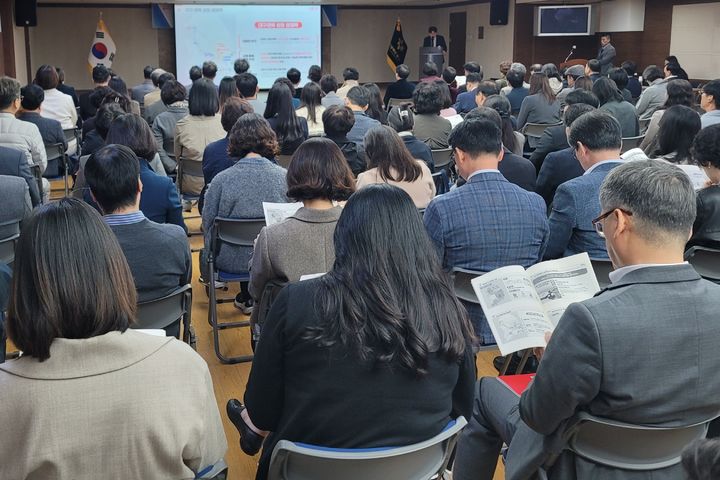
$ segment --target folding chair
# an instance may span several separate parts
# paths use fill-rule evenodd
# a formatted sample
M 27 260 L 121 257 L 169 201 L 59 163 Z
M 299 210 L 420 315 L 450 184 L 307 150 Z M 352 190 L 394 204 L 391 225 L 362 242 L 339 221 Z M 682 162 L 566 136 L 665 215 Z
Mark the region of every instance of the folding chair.
M 695 269 L 701 277 L 716 283 L 720 283 L 720 250 L 699 246 L 694 246 L 685 252 L 685 258 Z
M 292 155 L 277 155 L 275 158 L 278 164 L 279 165 L 287 169 L 292 159 Z
M 651 120 L 652 119 L 649 118 L 645 119 L 639 119 L 639 131 L 643 136 L 646 132 L 648 127 Z
M 634 137 L 622 138 L 622 146 L 621 153 L 624 153 L 634 148 L 638 148 L 644 139 L 645 135 L 644 134 L 639 136 Z
M 30 168 L 33 175 L 36 180 L 41 201 L 42 202 L 44 195 L 44 189 L 43 187 L 41 166 L 38 164 L 30 164 Z
M 64 195 L 66 198 L 69 194 L 68 171 L 68 163 L 64 145 L 60 142 L 55 144 L 46 144 L 45 147 L 48 165 L 43 175 L 44 178 L 51 179 L 57 179 L 62 177 L 64 180 Z
M 596 278 L 601 289 L 605 288 L 611 284 L 610 280 L 609 275 L 614 269 L 612 263 L 609 259 L 605 259 L 591 258 L 591 262 Z
M 179 321 L 183 323 L 182 336 L 182 340 L 187 343 L 192 345 L 191 324 L 192 289 L 190 283 L 178 288 L 171 293 L 163 297 L 138 303 L 136 321 L 131 328 L 140 329 L 166 329 L 175 323 Z M 180 329 L 175 338 L 180 338 Z
M 547 128 L 554 126 L 562 125 L 562 122 L 557 122 L 559 123 L 550 124 L 526 123 L 520 132 L 525 135 L 528 144 L 533 150 L 537 144 L 537 142 L 542 136 Z
M 445 169 L 431 174 L 436 188 L 436 195 L 440 195 L 444 194 L 448 192 L 450 188 L 449 182 L 449 178 Z
M 649 471 L 670 467 L 680 463 L 683 449 L 694 440 L 705 437 L 709 424 L 712 419 L 683 427 L 656 427 L 635 425 L 593 416 L 585 412 L 581 412 L 571 421 L 575 424 L 568 429 L 566 449 L 587 460 L 596 464 L 630 471 Z M 538 472 L 539 479 L 548 480 L 547 472 L 558 457 L 554 456 Z
M 217 217 L 210 229 L 210 245 L 207 252 L 208 278 L 209 285 L 208 290 L 209 299 L 208 316 L 208 322 L 212 325 L 215 354 L 222 363 L 232 364 L 252 361 L 253 355 L 247 355 L 232 357 L 226 357 L 220 352 L 219 337 L 219 331 L 223 329 L 250 326 L 248 321 L 218 323 L 217 304 L 233 302 L 235 299 L 217 299 L 214 284 L 215 280 L 226 283 L 233 282 L 247 282 L 250 278 L 249 271 L 229 272 L 215 269 L 215 260 L 219 253 L 222 245 L 245 247 L 254 247 L 254 242 L 261 229 L 265 226 L 265 219 L 235 219 Z
M 177 172 L 176 183 L 181 200 L 182 201 L 197 202 L 200 198 L 199 194 L 188 191 L 185 182 L 185 176 L 200 178 L 204 180 L 204 175 L 202 169 L 202 162 L 190 160 L 178 156 L 176 174 Z M 201 218 L 201 215 L 191 215 L 183 218 L 187 219 L 192 219 Z M 199 231 L 189 232 L 190 236 L 201 235 L 203 233 Z
M 260 337 L 261 331 L 271 307 L 275 299 L 282 289 L 287 283 L 276 280 L 271 280 L 266 284 L 262 294 L 260 302 L 253 307 L 257 310 L 257 316 L 256 323 L 251 325 L 252 333 L 251 342 L 252 350 L 254 352 Z
M 392 107 L 399 106 L 405 104 L 413 105 L 413 101 L 410 97 L 410 99 L 406 99 L 390 98 L 388 101 L 387 108 L 387 112 L 388 110 L 389 112 Z
M 340 478 L 345 480 L 393 479 L 427 480 L 433 478 L 442 478 L 460 433 L 467 423 L 466 419 L 461 416 L 449 423 L 443 431 L 431 439 L 408 446 L 382 448 L 350 449 L 330 448 L 299 443 L 283 440 L 279 441 L 273 450 L 270 462 L 268 479 L 273 480 L 306 480 Z
M 82 131 L 80 128 L 74 127 L 75 128 L 63 129 L 64 136 L 65 134 L 65 139 L 68 144 L 75 139 L 76 142 L 76 151 L 75 155 L 78 159 L 81 155 L 81 141 Z
M 446 169 L 454 163 L 454 157 L 452 148 L 432 150 L 431 151 L 436 172 L 442 169 Z
M 19 238 L 20 228 L 20 220 L 11 220 L 1 223 L 0 222 L 0 227 L 5 227 L 13 225 L 15 226 L 12 233 L 4 238 L 0 238 L 0 262 L 11 267 L 14 262 L 16 245 Z

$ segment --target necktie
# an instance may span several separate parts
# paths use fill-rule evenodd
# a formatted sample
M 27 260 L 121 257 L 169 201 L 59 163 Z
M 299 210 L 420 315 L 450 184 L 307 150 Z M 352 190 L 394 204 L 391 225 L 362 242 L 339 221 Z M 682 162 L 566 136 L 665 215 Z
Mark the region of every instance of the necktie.
M 436 37 L 433 37 L 433 45 L 431 46 L 436 47 Z

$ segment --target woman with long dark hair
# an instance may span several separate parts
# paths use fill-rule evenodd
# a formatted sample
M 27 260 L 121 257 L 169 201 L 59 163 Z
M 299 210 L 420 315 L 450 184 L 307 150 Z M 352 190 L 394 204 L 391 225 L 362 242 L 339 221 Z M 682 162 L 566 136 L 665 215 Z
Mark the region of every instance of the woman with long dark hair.
M 424 161 L 413 158 L 399 135 L 390 126 L 377 126 L 368 131 L 364 138 L 365 151 L 368 169 L 357 176 L 357 188 L 360 189 L 368 185 L 380 183 L 386 183 L 397 186 L 409 194 L 418 208 L 425 208 L 435 195 L 436 189 L 431 172 Z
M 376 83 L 367 83 L 363 85 L 367 90 L 369 94 L 368 108 L 365 112 L 366 115 L 378 121 L 383 125 L 387 125 L 387 113 L 385 110 L 382 95 L 380 89 Z
M 475 375 L 471 340 L 474 336 L 466 314 L 456 297 L 412 201 L 406 193 L 392 185 L 371 185 L 355 193 L 345 205 L 334 234 L 336 260 L 331 271 L 322 277 L 287 285 L 275 300 L 261 335 L 244 397 L 247 409 L 235 399 L 228 402 L 228 415 L 241 433 L 241 446 L 247 454 L 256 454 L 268 430 L 256 478 L 265 480 L 272 450 L 280 439 L 338 448 L 365 448 L 407 445 L 436 436 L 453 417 L 471 415 Z
M 556 95 L 549 83 L 548 76 L 544 73 L 532 73 L 530 80 L 530 88 L 528 96 L 523 100 L 517 120 L 517 129 L 522 129 L 526 123 L 545 124 L 555 124 L 559 122 L 561 118 L 560 113 L 560 102 L 556 99 Z
M 678 164 L 691 164 L 690 148 L 696 136 L 701 128 L 700 116 L 696 111 L 689 107 L 680 105 L 676 105 L 667 109 L 660 121 L 660 126 L 658 134 L 658 146 L 649 156 L 653 158 L 663 159 Z
M 325 110 L 321 103 L 322 95 L 322 91 L 317 83 L 309 82 L 302 88 L 300 98 L 301 104 L 296 111 L 297 117 L 305 118 L 308 124 L 309 135 L 316 136 L 322 136 L 324 133 L 324 128 L 322 120 L 322 115 Z
M 634 106 L 625 100 L 621 92 L 614 81 L 607 77 L 602 77 L 594 82 L 592 92 L 598 98 L 600 105 L 599 109 L 607 112 L 613 116 L 620 124 L 623 138 L 635 137 L 639 135 L 639 122 L 637 112 Z
M 23 226 L 16 250 L 6 328 L 10 339 L 24 354 L 18 359 L 4 363 L 0 369 L 0 418 L 6 419 L 0 439 L 1 478 L 85 478 L 101 471 L 103 479 L 149 478 L 196 478 L 223 458 L 227 445 L 206 361 L 189 347 L 172 337 L 157 337 L 129 329 L 136 317 L 136 292 L 132 275 L 116 237 L 98 213 L 78 199 L 65 198 L 39 207 Z
M 239 93 L 235 79 L 232 77 L 226 76 L 221 79 L 218 89 L 219 97 L 219 113 L 222 113 L 223 107 L 228 99 L 234 97 L 239 97 Z
M 309 134 L 308 124 L 306 119 L 298 117 L 293 106 L 293 96 L 289 87 L 283 82 L 278 81 L 273 85 L 268 94 L 264 117 L 268 122 L 275 133 L 280 147 L 280 154 L 287 155 L 293 154 L 300 144 L 308 138 Z

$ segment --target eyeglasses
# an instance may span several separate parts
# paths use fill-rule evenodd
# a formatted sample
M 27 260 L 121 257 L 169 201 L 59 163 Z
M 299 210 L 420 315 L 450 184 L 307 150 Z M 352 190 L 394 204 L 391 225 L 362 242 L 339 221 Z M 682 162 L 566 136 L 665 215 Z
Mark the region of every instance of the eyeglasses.
M 618 210 L 627 215 L 632 217 L 632 212 L 620 208 L 612 209 L 596 218 L 596 219 L 592 220 L 592 224 L 598 234 L 603 238 L 605 238 L 603 225 L 602 221 L 610 215 L 616 210 Z

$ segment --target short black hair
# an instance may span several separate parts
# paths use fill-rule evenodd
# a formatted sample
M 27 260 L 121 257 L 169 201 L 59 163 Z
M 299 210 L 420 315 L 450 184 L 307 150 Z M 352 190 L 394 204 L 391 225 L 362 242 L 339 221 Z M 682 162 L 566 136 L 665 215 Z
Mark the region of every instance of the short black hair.
M 612 34 L 608 32 L 603 32 L 598 35 L 602 38 L 603 37 L 607 37 L 611 39 L 612 38 Z
M 416 87 L 413 93 L 413 102 L 415 106 L 415 112 L 418 114 L 431 114 L 438 115 L 444 107 L 444 98 L 443 93 L 439 86 L 433 82 L 421 82 Z
M 254 96 L 257 92 L 258 80 L 256 76 L 249 72 L 245 72 L 240 74 L 236 77 L 236 85 L 241 96 L 246 98 Z
M 592 151 L 617 149 L 620 150 L 622 143 L 622 132 L 620 124 L 613 116 L 606 112 L 600 110 L 597 110 L 584 114 L 574 121 L 570 129 L 568 140 L 569 145 L 576 149 L 579 142 Z
M 628 61 L 624 61 L 621 65 L 621 68 L 625 70 L 628 75 L 629 76 L 633 76 L 635 75 L 637 70 L 637 66 L 635 62 L 630 60 L 626 60 Z
M 359 73 L 357 69 L 353 67 L 346 67 L 343 71 L 343 76 L 344 80 L 359 80 Z
M 114 91 L 108 86 L 104 86 L 94 89 L 89 95 L 89 101 L 92 106 L 97 109 L 102 104 L 103 100 L 107 95 L 112 93 Z
M 456 69 L 450 66 L 444 69 L 442 73 L 442 77 L 445 82 L 449 84 L 455 81 L 457 74 Z
M 564 114 L 564 127 L 571 127 L 575 120 L 584 114 L 596 110 L 596 107 L 583 103 L 576 103 L 578 104 L 569 105 Z
M 233 67 L 234 67 L 234 71 L 239 75 L 244 73 L 248 71 L 250 67 L 249 62 L 244 58 L 240 58 L 235 60 Z
M 320 66 L 316 65 L 312 65 L 309 67 L 308 74 L 308 79 L 312 82 L 316 83 L 319 82 L 322 76 L 322 70 Z
M 247 113 L 254 113 L 252 106 L 247 101 L 237 97 L 230 97 L 225 102 L 221 116 L 221 123 L 223 128 L 226 132 L 230 132 L 237 121 L 241 116 Z
M 58 79 L 60 85 L 61 84 L 65 81 L 65 73 L 62 67 L 56 66 L 56 71 L 58 75 Z
M 217 73 L 218 69 L 216 64 L 212 61 L 205 61 L 202 65 L 202 76 L 210 79 L 214 79 Z
M 576 89 L 570 91 L 565 98 L 565 105 L 585 104 L 597 108 L 599 108 L 600 104 L 598 99 L 593 93 L 586 90 Z
M 35 110 L 39 108 L 44 100 L 44 90 L 38 85 L 33 84 L 29 84 L 21 89 L 21 98 L 22 96 L 21 105 L 23 109 L 30 110 Z
M 438 30 L 437 27 L 433 26 L 430 26 L 428 29 L 428 33 L 437 33 Z
M 51 65 L 44 64 L 46 65 L 42 65 L 37 69 L 35 78 L 34 83 L 40 86 L 43 90 L 47 90 L 52 89 L 57 87 L 59 80 L 57 72 L 55 68 Z
M 134 205 L 138 194 L 140 169 L 138 158 L 132 150 L 126 146 L 117 144 L 108 144 L 97 151 L 89 157 L 84 168 L 85 179 L 95 199 L 105 214 L 109 214 L 130 206 Z
M 629 79 L 627 72 L 621 68 L 612 68 L 608 73 L 609 78 L 614 81 L 618 89 L 621 91 L 627 87 Z
M 479 74 L 474 72 L 473 73 L 469 73 L 466 77 L 466 84 L 469 83 L 474 83 L 479 84 L 482 80 L 483 76 Z
M 189 94 L 189 114 L 197 116 L 213 116 L 219 111 L 219 102 L 218 91 L 213 82 L 208 78 L 201 78 L 194 82 Z
M 110 77 L 110 72 L 106 66 L 102 65 L 96 65 L 92 70 L 92 76 L 94 83 L 104 83 L 108 81 Z
M 683 70 L 679 64 L 671 62 L 665 65 L 664 68 L 667 69 L 670 74 L 674 76 L 677 76 L 681 74 Z
M 720 169 L 720 124 L 716 124 L 704 128 L 696 135 L 691 148 L 692 157 L 699 166 L 712 166 Z
M 108 103 L 100 106 L 97 111 L 95 117 L 95 129 L 98 134 L 104 140 L 106 137 L 113 120 L 118 117 L 127 113 L 120 105 L 113 103 Z
M 707 95 L 713 96 L 713 100 L 716 106 L 716 107 L 720 107 L 720 79 L 715 79 L 703 85 L 701 90 Z
M 296 68 L 291 68 L 287 71 L 286 76 L 293 84 L 297 84 L 300 82 L 301 78 L 301 72 Z
M 594 73 L 600 73 L 601 69 L 601 67 L 600 62 L 596 59 L 592 59 L 588 61 L 588 68 Z
M 186 99 L 187 92 L 184 86 L 179 82 L 173 79 L 165 82 L 161 89 L 161 100 L 164 104 L 168 106 L 176 102 L 182 101 Z
M 189 71 L 189 77 L 191 81 L 192 82 L 193 82 L 201 78 L 202 78 L 202 71 L 200 67 L 198 66 L 192 66 Z
M 335 92 L 338 88 L 338 84 L 337 80 L 335 76 L 330 74 L 327 74 L 322 76 L 320 80 L 320 86 L 322 90 L 325 94 L 332 92 Z
M 120 94 L 126 96 L 128 95 L 128 90 L 127 85 L 121 76 L 114 75 L 109 79 L 108 85 L 111 89 Z
M 401 64 L 396 67 L 395 72 L 400 79 L 406 79 L 410 76 L 410 71 L 409 67 L 405 64 Z
M 287 171 L 286 180 L 288 188 L 287 196 L 297 201 L 317 199 L 325 199 L 333 201 L 343 201 L 348 199 L 353 193 L 355 189 L 355 180 L 351 170 L 342 152 L 335 142 L 327 138 L 310 138 L 298 147 L 293 156 Z
M 161 90 L 163 86 L 164 86 L 166 82 L 171 80 L 175 80 L 175 76 L 172 73 L 168 72 L 164 72 L 163 74 L 159 76 L 158 81 L 158 86 Z
M 592 89 L 592 93 L 596 95 L 601 105 L 611 102 L 622 102 L 624 99 L 622 95 L 614 81 L 607 77 L 601 77 L 594 82 Z
M 145 79 L 150 79 L 151 77 L 151 75 L 154 69 L 154 67 L 148 65 L 144 67 L 143 71 L 143 75 Z
M 325 134 L 329 137 L 345 136 L 352 128 L 355 122 L 354 114 L 348 107 L 339 105 L 332 105 L 325 110 L 322 115 L 322 121 Z
M 21 97 L 21 87 L 18 81 L 11 77 L 3 76 L 5 77 L 0 77 L 0 110 L 4 110 L 11 106 L 13 102 Z
M 370 94 L 366 88 L 362 86 L 353 86 L 347 93 L 347 98 L 351 103 L 360 107 L 364 107 L 368 106 L 370 98 Z
M 423 66 L 422 71 L 423 75 L 427 77 L 433 76 L 437 76 L 438 72 L 437 65 L 433 62 L 426 62 Z
M 643 72 L 643 77 L 645 81 L 649 84 L 658 79 L 664 78 L 662 70 L 655 65 L 649 65 Z
M 500 126 L 496 122 L 483 118 L 470 119 L 462 122 L 455 127 L 448 138 L 448 141 L 452 149 L 459 149 L 473 157 L 476 157 L 484 153 L 495 154 L 499 154 L 502 149 L 502 131 Z M 493 109 L 492 111 L 499 116 Z
M 469 73 L 479 73 L 481 76 L 481 81 L 482 79 L 482 74 L 483 76 L 482 68 L 479 63 L 472 61 L 464 64 L 463 67 L 464 70 Z
M 157 144 L 151 129 L 145 120 L 137 114 L 128 113 L 117 117 L 113 120 L 108 131 L 106 139 L 106 144 L 112 144 L 125 145 L 133 151 L 137 157 L 147 160 L 148 162 L 152 161 L 158 150 Z
M 519 88 L 523 87 L 524 81 L 524 76 L 520 71 L 510 69 L 506 75 L 506 79 L 512 88 Z
M 499 94 L 496 83 L 491 81 L 482 81 L 475 90 L 475 94 L 482 93 L 486 97 L 493 96 L 491 95 L 495 95 Z

